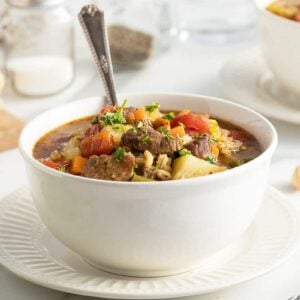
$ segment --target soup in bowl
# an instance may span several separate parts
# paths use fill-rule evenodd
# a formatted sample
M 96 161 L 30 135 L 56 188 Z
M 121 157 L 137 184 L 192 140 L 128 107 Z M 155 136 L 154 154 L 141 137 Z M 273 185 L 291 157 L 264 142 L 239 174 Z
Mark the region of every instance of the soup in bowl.
M 265 60 L 267 64 L 278 84 L 286 90 L 300 96 L 300 87 L 299 83 L 300 73 L 300 41 L 299 37 L 300 27 L 300 9 L 295 5 L 289 5 L 289 7 L 285 7 L 285 4 L 297 3 L 300 5 L 299 1 L 282 0 L 278 1 L 266 0 L 254 0 L 258 11 L 260 36 L 261 40 L 261 44 Z
M 189 94 L 145 94 L 120 94 L 117 99 L 127 99 L 127 105 L 101 110 L 105 105 L 104 100 L 99 98 L 85 99 L 67 104 L 42 114 L 28 124 L 21 135 L 20 149 L 25 161 L 31 193 L 38 212 L 46 226 L 55 237 L 90 263 L 104 270 L 120 274 L 136 276 L 159 276 L 179 273 L 200 265 L 209 257 L 239 239 L 252 222 L 261 203 L 267 180 L 270 161 L 277 142 L 276 131 L 269 121 L 252 110 L 224 100 Z M 107 149 L 92 146 L 93 141 L 108 134 L 110 138 Z M 120 123 L 109 124 L 108 118 L 121 113 L 125 119 Z M 125 113 L 130 107 L 134 117 L 128 119 Z M 196 125 L 188 119 L 197 117 Z M 160 143 L 154 143 L 158 137 Z M 77 142 L 71 141 L 76 136 Z

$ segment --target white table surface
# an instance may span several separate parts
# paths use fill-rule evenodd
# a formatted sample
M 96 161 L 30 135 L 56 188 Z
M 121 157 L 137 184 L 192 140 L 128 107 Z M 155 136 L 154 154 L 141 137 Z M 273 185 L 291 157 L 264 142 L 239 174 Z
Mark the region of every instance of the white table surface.
M 236 44 L 212 46 L 195 44 L 177 44 L 169 51 L 153 60 L 147 68 L 136 72 L 118 74 L 116 79 L 118 90 L 122 92 L 139 91 L 170 91 L 198 93 L 216 96 L 222 96 L 218 83 L 218 73 L 223 64 L 229 57 L 256 44 L 250 41 Z M 190 297 L 199 300 L 264 300 L 268 299 L 277 300 L 287 299 L 294 295 L 300 294 L 300 250 L 284 264 L 275 270 L 261 277 L 239 285 L 209 295 Z M 290 185 L 291 174 L 295 166 L 300 163 L 300 127 L 279 121 L 271 120 L 279 132 L 279 145 L 273 160 L 269 182 L 288 195 L 300 209 L 300 192 L 294 192 Z M 87 300 L 91 298 L 67 294 L 40 287 L 20 279 L 0 266 L 0 300 L 49 300 L 68 299 Z M 0 153 L 0 198 L 19 187 L 27 184 L 23 163 L 17 149 Z M 68 93 L 66 101 L 102 94 L 103 92 L 99 78 L 94 75 L 92 80 L 80 91 L 74 94 Z M 24 102 L 17 103 L 8 94 L 4 100 L 7 108 L 19 115 L 24 116 L 28 119 L 33 118 L 37 111 L 29 104 L 27 109 Z M 39 111 L 57 105 L 57 101 L 46 100 L 38 100 Z

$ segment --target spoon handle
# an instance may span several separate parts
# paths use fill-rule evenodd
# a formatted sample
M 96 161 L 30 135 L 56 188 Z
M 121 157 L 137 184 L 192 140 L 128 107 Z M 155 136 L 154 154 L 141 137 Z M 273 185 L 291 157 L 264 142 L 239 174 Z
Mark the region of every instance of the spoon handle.
M 106 95 L 110 103 L 117 106 L 117 100 L 115 87 L 114 82 L 113 73 L 113 69 L 111 59 L 108 39 L 106 26 L 104 16 L 104 12 L 99 9 L 96 5 L 88 5 L 84 6 L 79 14 L 79 20 L 82 27 L 90 48 L 98 69 L 103 80 L 105 89 Z

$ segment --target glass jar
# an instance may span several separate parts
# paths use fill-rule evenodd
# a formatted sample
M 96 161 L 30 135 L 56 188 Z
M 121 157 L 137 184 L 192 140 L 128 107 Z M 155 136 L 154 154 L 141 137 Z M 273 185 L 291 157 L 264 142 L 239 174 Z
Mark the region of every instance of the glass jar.
M 60 92 L 70 84 L 74 77 L 73 34 L 73 20 L 64 0 L 6 0 L 8 7 L 2 19 L 2 28 L 4 33 L 5 61 L 5 67 L 14 90 L 20 94 L 27 96 L 45 96 L 54 94 Z
M 176 11 L 172 5 L 166 0 L 98 0 L 97 3 L 105 12 L 108 26 L 108 35 L 110 46 L 112 60 L 115 70 L 130 69 L 138 68 L 142 66 L 154 55 L 164 50 L 168 49 L 177 36 Z

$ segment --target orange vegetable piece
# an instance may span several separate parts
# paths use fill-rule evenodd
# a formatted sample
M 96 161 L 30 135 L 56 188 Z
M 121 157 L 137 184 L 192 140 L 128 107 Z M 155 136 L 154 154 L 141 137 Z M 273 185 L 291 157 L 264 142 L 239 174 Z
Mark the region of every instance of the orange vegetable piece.
M 173 128 L 169 131 L 169 134 L 174 137 L 181 137 L 185 135 L 186 134 L 185 131 L 184 127 L 180 125 L 181 126 L 177 126 Z
M 217 159 L 218 159 L 219 153 L 219 148 L 217 146 L 213 145 L 211 145 L 210 150 L 213 156 Z
M 154 127 L 157 128 L 158 128 L 162 126 L 167 127 L 165 128 L 170 128 L 170 120 L 169 120 L 162 118 L 157 118 L 154 122 Z
M 99 155 L 104 154 L 108 155 L 112 153 L 113 151 L 113 141 L 112 137 L 110 133 L 104 130 L 101 131 L 101 132 L 97 134 L 92 137 L 90 152 L 90 155 Z
M 132 123 L 135 119 L 134 113 L 129 113 L 127 116 L 127 121 L 128 123 Z
M 139 121 L 143 121 L 146 117 L 146 111 L 144 107 L 143 107 L 141 108 L 140 108 L 133 112 L 135 120 Z
M 45 161 L 42 163 L 48 167 L 55 169 L 57 169 L 61 166 L 59 164 L 54 162 L 50 160 L 46 161 Z
M 83 170 L 86 163 L 87 159 L 81 156 L 76 156 L 72 159 L 71 166 L 71 170 L 70 168 L 71 173 L 75 175 L 79 175 L 83 173 Z

